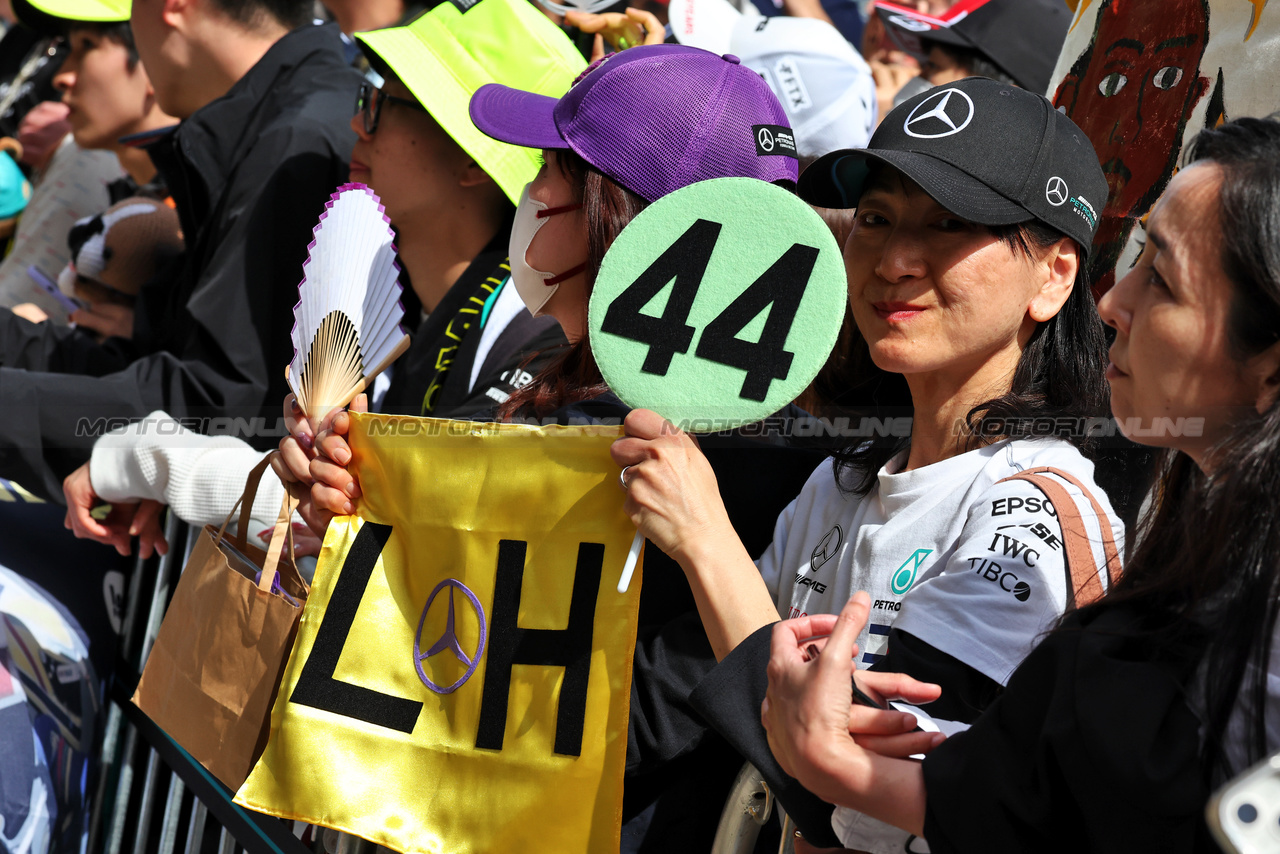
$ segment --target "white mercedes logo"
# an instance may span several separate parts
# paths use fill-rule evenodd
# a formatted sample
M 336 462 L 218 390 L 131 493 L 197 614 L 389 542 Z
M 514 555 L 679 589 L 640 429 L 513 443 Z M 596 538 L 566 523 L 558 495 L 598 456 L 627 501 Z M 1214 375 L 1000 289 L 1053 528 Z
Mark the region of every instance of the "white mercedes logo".
M 904 130 L 910 136 L 921 139 L 934 139 L 948 137 L 963 131 L 971 122 L 974 116 L 975 109 L 972 101 L 966 93 L 956 88 L 949 88 L 930 96 L 918 104 L 909 115 L 904 124 Z
M 1063 205 L 1069 199 L 1069 190 L 1065 181 L 1060 177 L 1055 176 L 1049 179 L 1046 190 L 1046 197 L 1048 202 L 1055 207 Z
M 767 128 L 761 128 L 758 133 L 757 138 L 758 143 L 761 149 L 767 152 L 772 151 L 775 146 L 775 142 L 772 132 Z

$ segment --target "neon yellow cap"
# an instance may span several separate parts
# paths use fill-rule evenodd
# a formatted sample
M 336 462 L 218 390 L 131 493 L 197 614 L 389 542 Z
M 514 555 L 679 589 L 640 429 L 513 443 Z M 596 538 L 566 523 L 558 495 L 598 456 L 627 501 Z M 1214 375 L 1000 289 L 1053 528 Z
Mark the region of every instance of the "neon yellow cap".
M 406 26 L 356 34 L 360 43 L 400 78 L 446 132 L 496 181 L 513 203 L 517 203 L 523 188 L 537 173 L 539 152 L 496 141 L 480 132 L 470 120 L 468 107 L 472 94 L 484 84 L 497 83 L 554 97 L 562 96 L 587 63 L 565 34 L 527 0 L 444 0 Z
M 43 22 L 28 19 L 37 19 L 42 15 L 63 22 L 113 23 L 130 21 L 131 0 L 15 0 L 13 6 L 15 13 L 19 19 L 31 26 L 39 26 Z

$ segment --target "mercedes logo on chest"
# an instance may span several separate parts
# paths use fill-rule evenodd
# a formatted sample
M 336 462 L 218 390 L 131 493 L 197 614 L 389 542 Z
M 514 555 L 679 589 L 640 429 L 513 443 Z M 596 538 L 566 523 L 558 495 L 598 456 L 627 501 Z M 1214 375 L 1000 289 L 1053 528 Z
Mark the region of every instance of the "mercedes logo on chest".
M 932 94 L 915 106 L 904 123 L 904 131 L 910 136 L 920 139 L 935 139 L 949 137 L 962 131 L 973 121 L 975 109 L 971 98 L 964 92 L 954 87 Z
M 842 528 L 838 525 L 834 525 L 824 536 L 811 553 L 810 570 L 815 572 L 837 554 L 844 540 Z

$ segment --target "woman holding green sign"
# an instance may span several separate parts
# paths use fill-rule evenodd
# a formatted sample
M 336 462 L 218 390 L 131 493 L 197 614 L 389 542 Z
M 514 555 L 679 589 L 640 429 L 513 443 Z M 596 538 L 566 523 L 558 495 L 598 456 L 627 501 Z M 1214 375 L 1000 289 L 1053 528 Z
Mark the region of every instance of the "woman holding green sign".
M 1106 413 L 1105 342 L 1084 265 L 1108 187 L 1085 134 L 1038 95 L 974 77 L 917 96 L 887 115 L 867 149 L 835 152 L 816 161 L 799 181 L 801 198 L 819 207 L 859 209 L 845 248 L 850 304 L 864 343 L 865 388 L 880 392 L 906 379 L 911 434 L 880 440 L 855 439 L 830 465 L 823 464 L 777 521 L 773 544 L 756 566 L 726 523 L 714 477 L 693 441 L 652 412 L 633 411 L 613 452 L 629 492 L 627 508 L 639 529 L 683 567 L 721 665 L 695 690 L 691 701 L 764 773 L 805 832 L 821 830 L 822 811 L 800 797 L 767 750 L 759 720 L 771 624 L 781 617 L 838 612 L 855 590 L 871 591 L 870 622 L 857 639 L 860 682 L 891 695 L 896 673 L 943 686 L 904 699 L 928 704 L 918 717 L 926 729 L 961 730 L 998 694 L 1011 672 L 1066 609 L 1094 598 L 1117 576 L 1124 532 L 1083 455 L 1089 417 Z M 830 822 L 846 845 L 869 851 L 901 851 L 906 833 L 839 809 Z M 902 756 L 929 749 L 941 735 L 909 732 L 917 722 L 905 713 L 881 747 Z

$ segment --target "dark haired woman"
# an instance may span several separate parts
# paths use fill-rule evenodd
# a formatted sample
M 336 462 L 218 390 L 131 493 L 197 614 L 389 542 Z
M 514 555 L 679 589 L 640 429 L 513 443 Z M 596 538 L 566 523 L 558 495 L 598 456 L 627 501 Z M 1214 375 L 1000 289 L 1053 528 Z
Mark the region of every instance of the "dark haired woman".
M 932 851 L 1215 851 L 1202 819 L 1208 790 L 1280 748 L 1280 667 L 1276 619 L 1280 604 L 1280 530 L 1276 491 L 1280 473 L 1280 121 L 1241 119 L 1196 137 L 1187 166 L 1175 178 L 1147 221 L 1147 244 L 1135 267 L 1100 303 L 1103 318 L 1118 331 L 1107 371 L 1115 414 L 1122 425 L 1191 418 L 1204 429 L 1134 433 L 1141 441 L 1168 449 L 1163 478 L 1122 580 L 1099 602 L 1068 616 L 1015 673 L 1002 697 L 964 734 L 944 742 L 920 766 L 866 752 L 851 737 L 881 713 L 849 707 L 848 647 L 869 603 L 863 595 L 850 602 L 843 617 L 791 621 L 775 626 L 764 719 L 779 762 L 813 790 L 926 837 Z M 835 628 L 817 661 L 806 661 L 795 641 Z
M 877 443 L 859 439 L 832 464 L 821 465 L 778 520 L 772 544 L 756 568 L 725 521 L 713 476 L 692 441 L 649 411 L 633 412 L 613 452 L 629 488 L 628 513 L 649 539 L 678 561 L 687 576 L 715 652 L 725 660 L 693 696 L 721 731 L 743 733 L 737 745 L 755 761 L 764 750 L 755 712 L 762 697 L 769 625 L 782 617 L 837 612 L 855 589 L 871 590 L 871 622 L 858 636 L 859 663 L 944 684 L 943 699 L 928 706 L 929 716 L 964 725 L 988 705 L 1040 636 L 1090 587 L 1100 592 L 1117 568 L 1124 528 L 1093 481 L 1093 466 L 1080 452 L 1084 436 L 1032 437 L 1030 427 L 1062 416 L 1099 414 L 1105 406 L 1103 333 L 1083 270 L 1094 223 L 1075 211 L 1100 206 L 1107 192 L 1101 171 L 1084 134 L 1039 95 L 972 77 L 906 102 L 887 116 L 866 149 L 832 153 L 813 164 L 800 180 L 801 197 L 823 207 L 858 207 L 857 220 L 845 246 L 851 306 L 869 358 L 866 387 L 874 390 L 905 379 L 914 416 L 908 435 Z M 902 850 L 902 834 L 840 811 L 833 820 L 839 833 L 863 850 Z M 1078 516 L 1093 565 L 1072 582 L 1065 566 L 1072 526 L 1059 523 L 1062 516 Z M 1030 481 L 1010 477 L 1044 467 L 1065 494 L 1057 507 Z M 1016 130 L 994 149 L 982 143 L 994 127 Z M 808 836 L 825 830 L 796 816 Z

